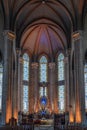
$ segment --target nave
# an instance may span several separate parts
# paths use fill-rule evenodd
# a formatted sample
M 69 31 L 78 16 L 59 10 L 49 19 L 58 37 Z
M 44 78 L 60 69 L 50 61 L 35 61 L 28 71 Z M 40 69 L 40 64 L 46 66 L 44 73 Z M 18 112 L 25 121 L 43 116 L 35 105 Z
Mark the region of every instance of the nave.
M 15 130 L 51 130 L 87 130 L 87 0 L 0 0 L 0 130 L 12 129 Z

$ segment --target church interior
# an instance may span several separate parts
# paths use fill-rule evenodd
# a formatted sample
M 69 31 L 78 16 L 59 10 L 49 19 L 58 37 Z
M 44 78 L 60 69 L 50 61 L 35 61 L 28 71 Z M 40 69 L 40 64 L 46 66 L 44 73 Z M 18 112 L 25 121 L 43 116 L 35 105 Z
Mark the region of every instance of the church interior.
M 87 130 L 87 0 L 0 0 L 0 130 Z

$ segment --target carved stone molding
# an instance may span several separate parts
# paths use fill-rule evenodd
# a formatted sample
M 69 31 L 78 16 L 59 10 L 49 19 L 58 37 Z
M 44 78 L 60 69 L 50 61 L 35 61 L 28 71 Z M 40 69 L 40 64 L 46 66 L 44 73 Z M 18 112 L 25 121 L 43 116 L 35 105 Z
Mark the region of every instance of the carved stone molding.
M 83 31 L 79 30 L 75 32 L 73 32 L 72 37 L 74 41 L 79 40 L 83 35 Z
M 67 55 L 64 59 L 64 63 L 68 63 L 68 57 Z
M 16 54 L 21 54 L 21 52 L 20 48 L 16 48 Z
M 21 56 L 19 59 L 19 62 L 23 64 L 23 58 Z
M 4 30 L 3 34 L 5 37 L 6 35 L 9 40 L 13 40 L 17 38 L 16 37 L 15 33 L 9 30 Z
M 53 61 L 52 63 L 48 63 L 50 64 L 48 65 L 50 69 L 55 69 L 55 63 Z
M 37 69 L 39 65 L 37 64 L 39 63 L 35 62 L 31 64 L 32 68 Z

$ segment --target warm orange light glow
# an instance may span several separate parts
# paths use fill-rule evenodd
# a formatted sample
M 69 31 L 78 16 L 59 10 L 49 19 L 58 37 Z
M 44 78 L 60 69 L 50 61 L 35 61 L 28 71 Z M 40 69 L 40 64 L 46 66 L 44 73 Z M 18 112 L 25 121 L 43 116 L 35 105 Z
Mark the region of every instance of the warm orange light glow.
M 81 115 L 79 106 L 77 106 L 76 111 L 76 123 L 81 123 Z
M 15 38 L 15 34 L 12 32 L 8 32 L 8 36 L 13 39 Z
M 74 116 L 72 112 L 70 112 L 69 122 L 72 123 L 74 122 Z
M 14 118 L 18 120 L 18 114 L 16 108 L 14 111 Z
M 58 110 L 57 101 L 55 97 L 54 104 L 54 109 L 53 110 L 55 114 L 58 114 Z
M 6 123 L 9 123 L 9 119 L 11 118 L 11 105 L 10 101 L 7 105 L 6 116 Z
M 35 113 L 39 112 L 38 111 L 38 106 L 35 110 Z
M 40 107 L 39 100 L 36 104 L 34 111 L 36 113 L 39 111 Z
M 73 37 L 74 39 L 79 37 L 80 34 L 78 32 L 74 34 L 73 33 Z

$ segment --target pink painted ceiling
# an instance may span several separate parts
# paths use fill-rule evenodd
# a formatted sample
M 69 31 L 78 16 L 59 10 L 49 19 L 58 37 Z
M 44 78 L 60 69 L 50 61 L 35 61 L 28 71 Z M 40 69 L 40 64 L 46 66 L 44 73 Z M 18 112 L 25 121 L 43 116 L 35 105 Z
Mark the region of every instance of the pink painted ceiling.
M 28 48 L 28 51 L 29 49 L 31 54 L 35 54 L 35 55 L 43 53 L 47 54 L 54 55 L 56 54 L 58 50 L 60 50 L 64 49 L 67 43 L 65 34 L 64 33 L 60 28 L 54 25 L 46 24 L 43 21 L 43 24 L 41 24 L 35 25 L 31 27 L 24 32 L 21 40 L 21 48 L 24 48 L 26 51 Z

